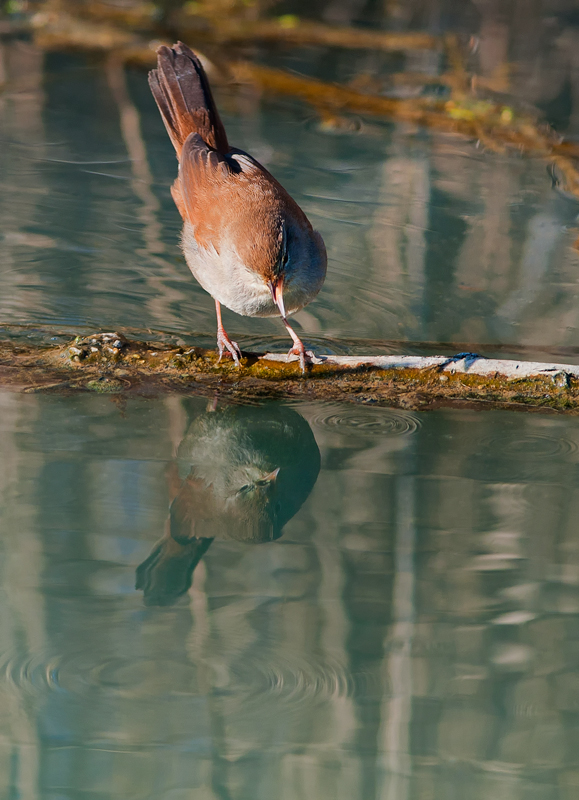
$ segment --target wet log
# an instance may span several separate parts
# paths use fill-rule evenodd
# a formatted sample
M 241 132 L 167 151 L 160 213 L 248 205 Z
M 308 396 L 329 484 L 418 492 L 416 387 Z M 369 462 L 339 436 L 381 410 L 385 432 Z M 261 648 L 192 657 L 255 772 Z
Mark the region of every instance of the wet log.
M 473 353 L 429 356 L 403 355 L 359 356 L 316 355 L 306 374 L 301 374 L 298 362 L 282 354 L 245 352 L 239 369 L 228 360 L 219 363 L 216 351 L 198 347 L 188 347 L 169 341 L 145 341 L 127 337 L 118 332 L 98 333 L 65 341 L 63 335 L 47 332 L 33 340 L 12 332 L 0 340 L 0 388 L 23 392 L 98 392 L 116 396 L 180 394 L 227 398 L 235 402 L 254 402 L 270 399 L 298 399 L 339 401 L 417 409 L 451 406 L 518 409 L 576 413 L 579 409 L 579 365 L 519 361 L 489 358 Z

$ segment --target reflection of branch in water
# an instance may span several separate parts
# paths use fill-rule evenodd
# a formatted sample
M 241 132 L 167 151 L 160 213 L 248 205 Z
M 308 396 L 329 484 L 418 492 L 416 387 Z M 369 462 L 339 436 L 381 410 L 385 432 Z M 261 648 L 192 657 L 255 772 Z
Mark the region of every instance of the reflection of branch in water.
M 43 121 L 44 95 L 43 54 L 33 43 L 16 41 L 4 45 L 0 44 L 0 54 L 5 68 L 6 91 L 0 92 L 0 127 L 3 141 L 0 147 L 0 168 L 3 178 L 0 200 L 0 214 L 3 234 L 0 238 L 0 314 L 3 319 L 28 318 L 31 307 L 38 313 L 49 313 L 44 290 L 46 275 L 37 258 L 29 259 L 25 267 L 17 250 L 21 245 L 47 247 L 53 246 L 55 242 L 47 236 L 35 235 L 20 229 L 25 225 L 29 226 L 41 220 L 40 227 L 44 226 L 46 210 L 37 198 L 49 192 L 45 174 L 18 166 L 18 181 L 10 181 L 9 176 L 16 173 L 15 160 L 19 157 L 14 145 L 33 145 L 37 159 L 45 155 L 45 131 Z
M 294 410 L 278 406 L 259 408 L 231 407 L 202 414 L 195 418 L 180 445 L 175 467 L 187 473 L 172 502 L 164 536 L 157 544 L 151 554 L 137 569 L 136 588 L 144 590 L 145 603 L 151 605 L 171 605 L 190 588 L 194 569 L 214 538 L 256 544 L 273 541 L 281 536 L 283 527 L 297 512 L 315 484 L 320 466 L 320 454 L 308 423 Z
M 344 502 L 346 493 L 344 487 L 350 487 L 344 474 L 337 479 L 336 472 L 326 471 L 319 482 L 318 491 L 325 501 L 321 503 L 312 503 L 311 508 L 313 537 L 312 544 L 315 549 L 319 573 L 319 583 L 316 597 L 320 615 L 317 639 L 322 658 L 329 664 L 347 665 L 350 657 L 349 640 L 354 622 L 350 618 L 348 598 L 348 570 L 344 568 L 344 557 L 342 545 L 344 523 L 350 520 Z M 347 763 L 346 754 L 355 738 L 359 723 L 354 692 L 340 690 L 337 681 L 328 710 L 328 737 L 325 745 L 340 753 L 343 764 Z M 302 409 L 308 419 L 318 415 L 319 409 L 313 405 L 309 410 Z M 352 502 L 358 509 L 361 497 L 354 492 L 355 498 Z M 335 513 L 327 514 L 328 507 L 332 508 Z M 322 436 L 321 447 L 325 444 Z M 365 508 L 370 506 L 362 501 Z M 359 515 L 353 518 L 358 521 Z
M 345 26 L 331 25 L 304 20 L 294 15 L 284 15 L 272 18 L 255 18 L 262 11 L 252 2 L 217 2 L 213 0 L 201 0 L 185 10 L 176 9 L 168 14 L 167 25 L 181 38 L 189 36 L 198 37 L 201 26 L 205 40 L 223 43 L 242 43 L 263 41 L 280 42 L 296 45 L 313 45 L 391 51 L 434 49 L 441 47 L 441 37 L 432 34 L 418 31 L 376 31 Z M 74 20 L 79 30 L 85 30 L 90 19 L 96 23 L 95 28 L 101 31 L 126 30 L 158 33 L 158 10 L 152 3 L 114 4 L 95 0 L 82 4 L 74 1 L 61 4 L 58 16 L 62 26 L 67 22 L 71 26 Z M 106 40 L 102 32 L 98 42 Z M 53 13 L 53 26 L 58 20 Z
M 147 271 L 146 280 L 153 289 L 152 298 L 146 302 L 157 318 L 166 324 L 168 319 L 176 320 L 171 308 L 172 303 L 179 301 L 181 294 L 167 285 L 167 279 L 178 279 L 179 276 L 171 263 L 159 255 L 166 250 L 161 238 L 162 226 L 157 217 L 160 208 L 160 204 L 152 189 L 153 180 L 148 161 L 144 140 L 142 135 L 138 110 L 132 102 L 127 88 L 124 67 L 121 61 L 111 55 L 107 62 L 107 75 L 110 88 L 118 108 L 122 135 L 130 159 L 132 176 L 131 188 L 141 203 L 137 212 L 143 226 L 143 235 L 146 247 L 144 251 L 137 251 L 138 255 L 144 256 L 153 263 L 164 277 L 152 271 Z
M 222 67 L 227 66 L 235 79 L 252 83 L 265 91 L 297 97 L 323 111 L 343 109 L 363 114 L 393 117 L 436 129 L 457 133 L 474 139 L 493 152 L 504 152 L 506 148 L 540 157 L 556 163 L 570 193 L 579 196 L 579 174 L 565 144 L 547 128 L 540 129 L 533 115 L 521 113 L 503 102 L 479 98 L 473 90 L 472 77 L 466 70 L 459 45 L 454 34 L 444 38 L 444 46 L 451 71 L 442 79 L 454 89 L 449 100 L 418 97 L 403 99 L 363 93 L 351 88 L 295 75 L 287 71 L 270 69 L 254 63 L 233 61 L 230 53 L 222 52 Z M 155 58 L 149 42 L 123 28 L 92 22 L 69 13 L 50 14 L 46 13 L 34 16 L 37 41 L 44 47 L 58 49 L 69 47 L 114 52 L 119 61 L 138 63 L 143 66 L 153 66 Z M 295 44 L 303 37 L 303 42 L 349 46 L 348 42 L 357 41 L 360 47 L 381 49 L 381 37 L 396 49 L 407 49 L 412 44 L 406 35 L 367 32 L 298 24 L 280 24 L 274 21 L 251 21 L 264 38 L 276 37 Z M 225 14 L 226 19 L 217 30 L 205 31 L 202 46 L 223 45 L 244 30 L 244 25 Z M 199 36 L 198 29 L 188 32 L 178 25 L 174 29 L 195 46 Z M 415 43 L 416 47 L 429 48 L 443 45 L 441 39 L 427 35 L 424 41 Z M 211 19 L 211 8 L 208 4 L 206 11 Z
M 4 88 L 7 80 L 6 68 L 5 67 L 4 45 L 0 41 L 0 89 Z
M 414 595 L 414 556 L 416 533 L 415 514 L 416 510 L 415 495 L 415 477 L 401 475 L 397 480 L 397 502 L 396 506 L 397 526 L 395 554 L 395 572 L 392 603 L 392 624 L 389 642 L 389 651 L 385 658 L 384 668 L 385 672 L 383 685 L 391 687 L 391 697 L 384 693 L 380 727 L 381 750 L 385 755 L 385 765 L 387 772 L 380 800 L 403 800 L 409 796 L 411 768 L 410 749 L 413 686 L 412 681 L 412 647 L 415 623 Z
M 214 34 L 217 40 L 224 43 L 249 42 L 280 42 L 301 46 L 325 46 L 355 49 L 373 49 L 387 52 L 441 48 L 441 41 L 439 37 L 428 33 L 415 32 L 374 31 L 342 26 L 332 26 L 307 21 L 303 22 L 287 16 L 280 19 L 265 19 L 243 24 L 235 22 L 228 24 L 221 24 Z M 195 34 L 194 26 L 183 23 L 180 27 L 184 34 Z
M 501 296 L 502 302 L 497 307 L 494 323 L 501 336 L 512 331 L 513 327 L 523 328 L 526 324 L 528 330 L 524 340 L 541 342 L 549 339 L 543 329 L 544 321 L 537 312 L 537 304 L 545 304 L 545 289 L 548 284 L 547 273 L 555 261 L 554 254 L 564 246 L 565 229 L 561 222 L 561 214 L 556 202 L 549 202 L 527 222 L 527 231 L 519 264 L 519 277 L 516 289 L 503 292 Z M 557 302 L 551 313 L 555 315 L 555 320 L 549 320 L 549 329 L 564 328 L 568 321 L 563 318 L 561 306 Z
M 249 82 L 268 92 L 296 97 L 316 107 L 350 111 L 368 115 L 390 117 L 436 129 L 460 134 L 480 141 L 489 149 L 502 152 L 506 146 L 511 146 L 519 151 L 547 157 L 566 151 L 556 138 L 538 130 L 533 119 L 526 116 L 516 116 L 511 108 L 502 103 L 480 100 L 473 96 L 458 95 L 449 100 L 439 100 L 423 97 L 399 98 L 361 92 L 354 88 L 331 83 L 246 61 L 235 61 L 228 64 L 232 76 L 241 83 Z
M 87 18 L 122 26 L 132 29 L 147 31 L 155 27 L 158 17 L 159 9 L 157 3 L 147 2 L 116 2 L 93 0 L 79 4 L 78 0 L 74 0 L 74 10 L 82 14 Z
M 425 332 L 420 327 L 424 319 L 423 308 L 426 282 L 426 233 L 428 222 L 431 177 L 428 163 L 425 158 L 418 155 L 408 156 L 403 148 L 398 146 L 399 135 L 393 134 L 393 154 L 381 167 L 381 174 L 379 200 L 370 233 L 372 248 L 372 271 L 369 285 L 372 291 L 383 297 L 393 296 L 391 291 L 379 291 L 387 287 L 396 287 L 406 301 L 404 308 L 396 308 L 395 311 L 401 318 L 405 317 L 405 323 L 417 338 L 425 338 Z
M 24 460 L 13 431 L 23 425 L 27 428 L 37 424 L 38 402 L 33 398 L 24 406 L 8 393 L 0 394 L 0 417 L 2 421 L 2 464 L 0 468 L 0 497 L 5 547 L 3 558 L 3 686 L 3 744 L 12 741 L 10 777 L 6 771 L 3 784 L 8 795 L 32 800 L 40 795 L 42 748 L 35 708 L 18 671 L 27 671 L 38 654 L 47 655 L 47 619 L 46 596 L 41 588 L 46 569 L 44 542 L 40 534 L 38 518 L 31 503 L 24 503 L 14 488 L 22 478 Z M 42 53 L 31 43 L 19 41 L 0 45 L 0 87 L 5 83 L 11 91 L 0 94 L 0 124 L 2 128 L 2 156 L 5 161 L 15 158 L 9 142 L 34 142 L 40 157 L 46 137 L 43 121 L 44 102 Z M 34 220 L 37 209 L 30 195 L 31 181 L 37 187 L 40 176 L 25 169 L 19 176 L 18 186 L 4 186 L 0 207 L 4 228 L 4 240 L 0 249 L 2 264 L 1 298 L 3 316 L 12 316 L 13 309 L 40 308 L 36 294 L 22 294 L 22 284 L 42 285 L 41 270 L 23 270 L 15 252 L 22 222 Z M 30 474 L 39 487 L 46 460 L 41 457 Z M 7 691 L 10 672 L 16 683 Z M 10 667 L 4 658 L 10 652 Z
M 134 192 L 141 201 L 141 216 L 145 226 L 144 235 L 149 253 L 164 253 L 165 247 L 160 238 L 162 228 L 155 215 L 160 210 L 160 204 L 152 189 L 152 177 L 147 158 L 145 146 L 140 127 L 139 114 L 131 100 L 128 92 L 123 64 L 112 58 L 107 62 L 107 77 L 113 96 L 118 107 L 122 134 L 131 162 L 132 180 L 131 185 Z
M 10 652 L 10 666 L 4 661 L 2 668 L 3 684 L 11 684 L 9 673 L 17 682 L 10 691 L 3 691 L 3 735 L 12 741 L 12 761 L 17 766 L 12 776 L 9 796 L 30 799 L 37 798 L 42 760 L 42 748 L 34 706 L 29 701 L 25 688 L 27 677 L 22 685 L 17 672 L 26 670 L 36 656 L 48 653 L 47 642 L 45 595 L 40 588 L 46 568 L 45 555 L 37 518 L 32 503 L 21 503 L 19 494 L 14 492 L 14 487 L 22 476 L 25 459 L 19 449 L 14 431 L 21 425 L 31 425 L 39 413 L 35 402 L 30 408 L 22 407 L 15 398 L 3 393 L 0 397 L 0 414 L 4 424 L 2 430 L 2 467 L 0 471 L 0 497 L 5 540 L 7 544 L 3 559 L 3 595 L 4 617 L 2 624 L 4 656 Z M 46 461 L 39 459 L 32 474 L 39 485 Z

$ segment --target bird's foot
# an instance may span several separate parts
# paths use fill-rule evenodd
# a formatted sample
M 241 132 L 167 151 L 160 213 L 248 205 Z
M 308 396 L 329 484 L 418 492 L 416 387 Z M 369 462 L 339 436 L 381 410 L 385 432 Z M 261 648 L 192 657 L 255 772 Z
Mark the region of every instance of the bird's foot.
M 232 341 L 224 330 L 220 330 L 217 335 L 217 344 L 219 355 L 218 363 L 220 362 L 226 350 L 231 355 L 237 367 L 240 367 L 241 350 L 236 342 Z
M 307 351 L 299 338 L 298 341 L 294 343 L 293 347 L 289 350 L 287 355 L 288 359 L 293 355 L 298 356 L 302 374 L 306 374 L 306 365 L 312 365 L 314 356 L 313 351 Z

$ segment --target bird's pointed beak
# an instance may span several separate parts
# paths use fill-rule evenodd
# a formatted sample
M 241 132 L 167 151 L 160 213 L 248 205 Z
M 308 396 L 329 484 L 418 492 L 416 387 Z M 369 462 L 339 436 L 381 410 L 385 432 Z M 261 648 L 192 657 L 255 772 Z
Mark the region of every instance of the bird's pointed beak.
M 283 277 L 279 277 L 273 281 L 269 281 L 269 286 L 272 296 L 273 301 L 278 308 L 283 319 L 287 318 L 283 298 Z
M 260 479 L 259 484 L 263 485 L 264 484 L 274 483 L 275 482 L 280 471 L 280 466 L 274 470 Z

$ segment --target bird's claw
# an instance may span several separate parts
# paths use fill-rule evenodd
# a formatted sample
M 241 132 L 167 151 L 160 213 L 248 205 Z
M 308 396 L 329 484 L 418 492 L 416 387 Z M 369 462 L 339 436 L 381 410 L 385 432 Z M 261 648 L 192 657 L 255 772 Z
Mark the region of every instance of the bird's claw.
M 237 367 L 241 367 L 240 360 L 242 354 L 238 344 L 230 339 L 228 335 L 223 331 L 218 333 L 217 342 L 219 357 L 218 362 L 221 361 L 225 351 L 227 350 L 232 357 Z
M 302 374 L 306 375 L 306 365 L 312 365 L 314 356 L 313 351 L 307 351 L 302 342 L 293 345 L 293 347 L 289 350 L 287 355 L 288 359 L 292 356 L 298 356 Z

